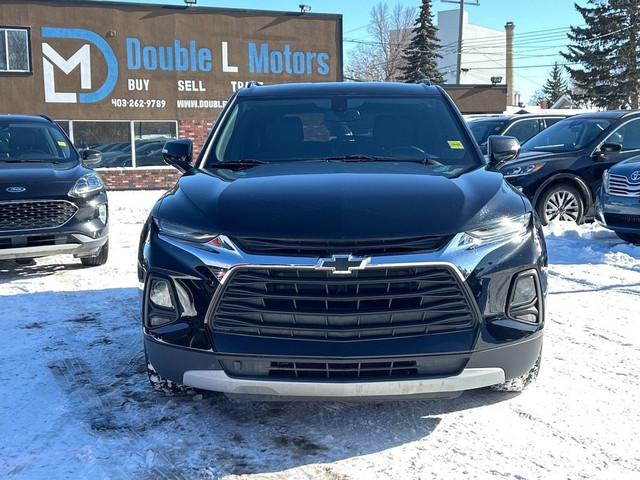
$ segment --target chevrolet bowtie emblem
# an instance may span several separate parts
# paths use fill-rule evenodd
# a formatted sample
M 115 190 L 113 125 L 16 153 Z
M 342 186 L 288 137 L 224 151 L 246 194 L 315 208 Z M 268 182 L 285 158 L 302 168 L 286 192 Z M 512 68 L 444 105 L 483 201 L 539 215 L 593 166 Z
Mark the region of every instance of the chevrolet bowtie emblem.
M 330 258 L 323 258 L 319 259 L 315 267 L 317 269 L 331 270 L 335 274 L 349 274 L 355 270 L 359 270 L 364 269 L 369 262 L 371 258 L 364 258 L 354 257 L 350 255 L 334 255 Z

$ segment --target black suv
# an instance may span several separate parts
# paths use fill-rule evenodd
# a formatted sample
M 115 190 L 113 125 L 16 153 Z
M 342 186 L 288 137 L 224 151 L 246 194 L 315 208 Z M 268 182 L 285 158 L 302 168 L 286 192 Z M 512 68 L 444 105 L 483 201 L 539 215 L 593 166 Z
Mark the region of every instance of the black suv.
M 423 84 L 349 83 L 249 86 L 233 95 L 193 164 L 191 140 L 173 140 L 165 145 L 165 160 L 184 172 L 175 187 L 156 203 L 142 231 L 139 254 L 139 279 L 142 290 L 142 323 L 149 378 L 159 391 L 179 390 L 187 386 L 229 394 L 289 398 L 410 397 L 414 395 L 458 395 L 462 390 L 488 386 L 506 390 L 520 390 L 536 377 L 540 360 L 544 319 L 547 256 L 540 225 L 528 200 L 511 188 L 500 173 L 490 171 L 455 105 L 440 87 Z M 500 144 L 492 146 L 495 155 L 500 155 Z
M 84 165 L 99 163 L 101 156 L 100 151 L 86 150 L 79 154 L 61 128 L 48 118 L 17 115 L 0 115 L 0 260 L 29 261 L 34 258 L 59 254 L 72 254 L 87 266 L 97 266 L 106 263 L 108 255 L 108 212 L 107 197 L 103 183 L 99 175 Z
M 514 137 L 522 144 L 543 130 L 568 116 L 565 114 L 515 114 L 511 115 L 501 115 L 469 119 L 468 126 L 479 145 L 483 154 L 487 154 L 487 140 L 490 135 L 506 135 Z
M 594 216 L 593 206 L 597 190 L 601 186 L 603 172 L 615 163 L 640 154 L 640 111 L 603 111 L 572 116 L 553 125 L 523 144 L 519 156 L 503 165 L 497 165 L 510 183 L 515 186 L 532 201 L 544 225 L 553 220 L 565 220 L 580 223 Z

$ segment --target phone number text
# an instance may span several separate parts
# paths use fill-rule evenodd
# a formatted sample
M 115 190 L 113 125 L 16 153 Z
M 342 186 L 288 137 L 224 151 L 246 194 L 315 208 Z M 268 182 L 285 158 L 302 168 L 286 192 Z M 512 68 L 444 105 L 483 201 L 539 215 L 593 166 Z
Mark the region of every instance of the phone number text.
M 123 108 L 164 108 L 166 105 L 166 100 L 146 99 L 121 99 L 115 98 L 110 100 L 113 106 Z

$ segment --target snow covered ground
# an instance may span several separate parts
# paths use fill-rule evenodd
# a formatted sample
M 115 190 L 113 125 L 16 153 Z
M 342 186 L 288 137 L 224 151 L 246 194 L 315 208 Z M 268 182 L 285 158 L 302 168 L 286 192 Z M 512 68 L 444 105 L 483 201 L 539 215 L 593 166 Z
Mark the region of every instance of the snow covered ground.
M 38 260 L 36 265 L 23 266 L 0 260 L 0 479 L 314 479 L 325 480 L 370 479 L 463 479 L 499 477 L 525 479 L 640 479 L 640 248 L 624 244 L 612 233 L 596 225 L 552 227 L 546 230 L 550 257 L 550 286 L 543 362 L 538 382 L 522 394 L 493 393 L 483 388 L 450 400 L 373 403 L 246 403 L 213 394 L 163 398 L 149 388 L 143 362 L 135 268 L 138 232 L 159 191 L 111 192 L 111 250 L 108 264 L 92 269 L 81 268 L 79 261 L 64 256 Z

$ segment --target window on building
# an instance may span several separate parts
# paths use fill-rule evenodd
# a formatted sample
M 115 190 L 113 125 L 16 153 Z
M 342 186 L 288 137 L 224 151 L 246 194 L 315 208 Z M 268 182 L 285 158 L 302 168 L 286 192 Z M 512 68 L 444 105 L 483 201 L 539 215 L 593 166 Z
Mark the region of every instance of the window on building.
M 10 27 L 4 27 L 0 26 L 0 73 L 18 73 L 31 72 L 30 57 L 30 32 L 28 28 Z
M 99 164 L 91 168 L 108 168 L 166 166 L 162 157 L 162 149 L 167 140 L 177 138 L 177 121 L 70 121 L 68 128 L 76 148 L 80 151 L 87 148 L 95 149 L 103 152 L 103 157 Z

